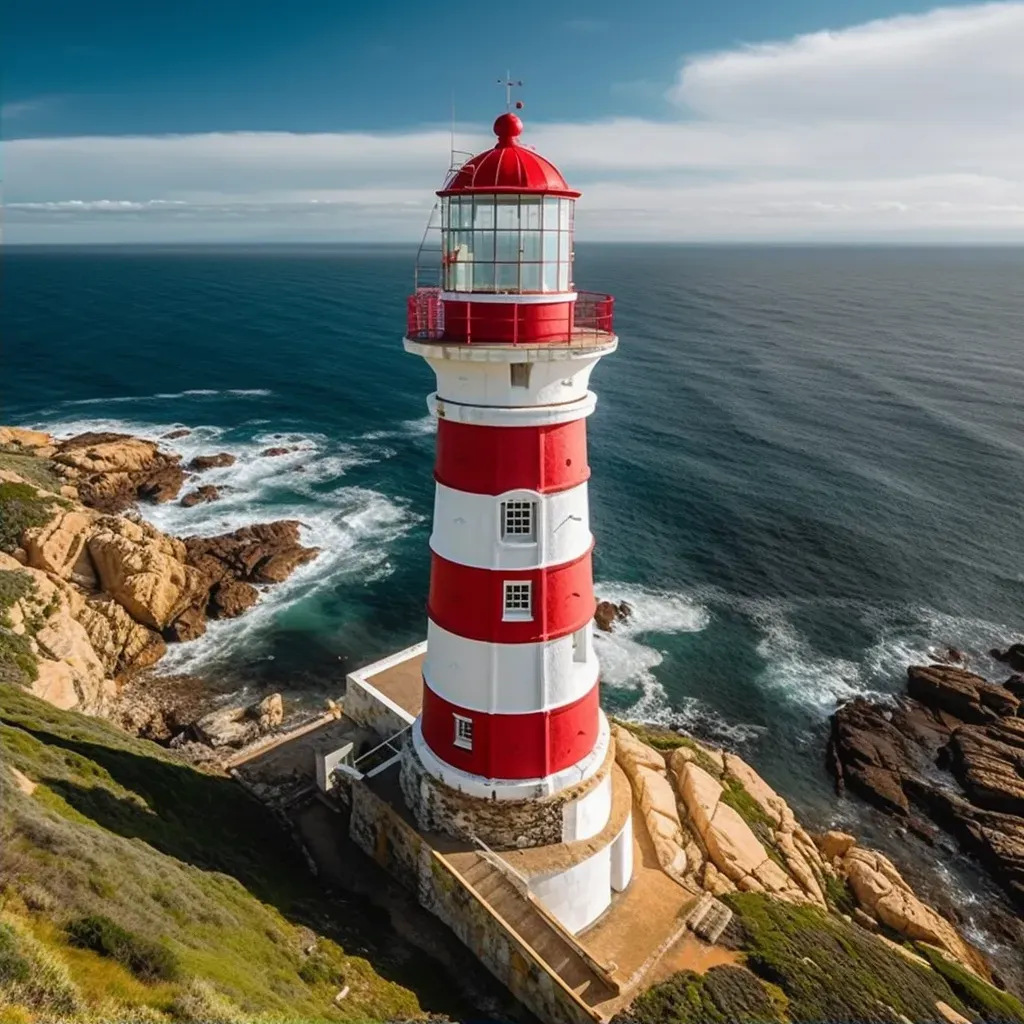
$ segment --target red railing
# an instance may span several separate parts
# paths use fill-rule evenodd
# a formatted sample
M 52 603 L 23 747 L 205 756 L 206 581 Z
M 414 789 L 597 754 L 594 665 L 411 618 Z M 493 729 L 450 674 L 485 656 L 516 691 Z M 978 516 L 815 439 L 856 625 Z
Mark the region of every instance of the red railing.
M 407 299 L 407 337 L 417 340 L 447 340 L 464 343 L 517 344 L 533 343 L 566 344 L 613 335 L 614 297 L 602 293 L 578 292 L 576 302 L 566 306 L 564 315 L 559 309 L 554 317 L 537 315 L 545 306 L 510 303 L 474 303 L 469 294 L 465 301 L 442 301 L 440 288 L 420 288 Z M 445 305 L 450 309 L 447 337 L 445 319 Z M 560 305 L 554 296 L 554 305 Z

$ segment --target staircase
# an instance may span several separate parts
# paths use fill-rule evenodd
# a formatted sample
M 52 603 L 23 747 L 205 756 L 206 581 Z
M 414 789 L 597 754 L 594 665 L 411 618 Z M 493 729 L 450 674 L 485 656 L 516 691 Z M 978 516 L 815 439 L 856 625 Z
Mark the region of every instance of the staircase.
M 591 967 L 575 948 L 566 940 L 531 900 L 525 896 L 507 874 L 479 853 L 460 855 L 459 872 L 480 899 L 512 929 L 587 1006 L 595 1006 L 616 996 L 618 992 L 595 968 Z M 464 858 L 473 859 L 468 865 Z

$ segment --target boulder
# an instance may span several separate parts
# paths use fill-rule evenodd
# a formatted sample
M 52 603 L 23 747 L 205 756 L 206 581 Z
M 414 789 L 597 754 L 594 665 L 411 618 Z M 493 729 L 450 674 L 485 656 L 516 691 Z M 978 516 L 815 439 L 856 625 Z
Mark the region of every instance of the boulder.
M 665 767 L 665 759 L 661 753 L 639 740 L 633 733 L 617 724 L 612 724 L 611 729 L 616 749 L 616 759 L 631 779 L 638 767 L 642 766 L 659 771 L 663 771 Z
M 235 618 L 259 601 L 259 591 L 251 584 L 229 579 L 214 585 L 210 597 L 210 601 L 207 611 L 209 616 L 213 618 Z
M 0 427 L 0 446 L 7 445 L 28 449 L 37 449 L 52 446 L 52 437 L 46 432 L 14 427 Z
M 219 499 L 220 493 L 218 489 L 211 485 L 203 485 L 183 496 L 180 500 L 180 504 L 185 507 L 192 507 L 199 504 L 211 502 Z
M 955 667 L 932 665 L 932 666 L 909 666 L 907 691 L 910 697 L 931 708 L 949 713 L 964 723 L 984 724 L 1002 717 L 1014 716 L 1021 702 L 1003 687 L 989 682 L 977 675 Z
M 209 585 L 201 573 L 185 563 L 186 549 L 181 541 L 164 535 L 148 524 L 132 522 L 124 518 L 107 516 L 102 519 L 88 541 L 88 547 L 103 589 L 137 621 L 156 630 L 163 630 L 191 605 L 204 604 Z
M 162 632 L 163 638 L 170 642 L 183 642 L 196 639 L 206 633 L 206 615 L 204 608 L 192 606 L 187 608 L 170 623 Z
M 598 629 L 607 632 L 611 632 L 616 622 L 628 620 L 632 614 L 632 607 L 626 602 L 619 604 L 605 600 L 600 600 L 596 606 L 594 620 Z
M 228 467 L 234 465 L 237 460 L 235 456 L 228 453 L 220 453 L 211 455 L 200 455 L 193 458 L 188 465 L 189 469 L 199 472 L 214 468 Z
M 1012 694 L 1020 700 L 1024 702 L 1024 675 L 1016 674 L 1007 679 L 1002 685 Z
M 816 841 L 823 857 L 830 863 L 837 858 L 842 858 L 856 843 L 856 837 L 843 832 L 831 830 L 818 837 Z
M 1024 672 L 1024 643 L 1013 643 L 1004 652 L 997 648 L 990 651 L 991 656 L 996 660 L 1007 664 L 1013 672 Z
M 279 446 L 277 447 L 270 447 L 263 450 L 258 454 L 263 457 L 276 457 L 292 453 L 298 450 L 296 447 L 283 447 Z
M 246 707 L 229 707 L 216 710 L 205 715 L 196 722 L 194 727 L 202 741 L 214 748 L 225 746 L 240 747 L 259 736 L 259 723 L 250 717 Z
M 697 832 L 703 837 L 711 827 L 711 822 L 719 804 L 723 789 L 722 785 L 707 772 L 693 762 L 684 762 L 680 773 L 677 778 L 677 788 L 687 812 L 688 819 L 693 823 Z
M 281 725 L 284 717 L 283 701 L 280 693 L 273 693 L 262 699 L 253 710 L 261 731 L 268 731 Z
M 1018 816 L 1024 819 L 1024 719 L 1014 718 L 997 721 L 987 726 L 964 726 L 954 731 L 949 742 L 950 769 L 961 785 L 970 802 L 978 807 Z
M 20 541 L 26 553 L 28 565 L 63 578 L 69 577 L 86 549 L 86 542 L 92 526 L 92 516 L 82 511 L 67 511 L 55 506 L 53 518 L 45 525 L 25 530 Z
M 193 432 L 187 428 L 178 428 L 161 435 L 161 438 L 165 440 L 174 440 L 183 438 L 188 436 Z
M 244 527 L 232 533 L 213 537 L 190 537 L 185 540 L 188 564 L 202 573 L 211 586 L 227 578 L 255 584 L 283 582 L 297 568 L 315 558 L 320 549 L 303 547 L 299 539 L 300 524 L 292 519 Z
M 766 850 L 740 815 L 731 807 L 720 801 L 716 807 L 709 826 L 702 835 L 709 857 L 721 872 L 738 884 L 749 876 L 757 876 L 757 869 L 769 858 Z
M 85 629 L 91 644 L 109 675 L 119 679 L 153 665 L 162 657 L 166 650 L 166 644 L 159 634 L 135 621 L 122 606 L 109 596 L 100 595 L 87 599 L 76 617 Z

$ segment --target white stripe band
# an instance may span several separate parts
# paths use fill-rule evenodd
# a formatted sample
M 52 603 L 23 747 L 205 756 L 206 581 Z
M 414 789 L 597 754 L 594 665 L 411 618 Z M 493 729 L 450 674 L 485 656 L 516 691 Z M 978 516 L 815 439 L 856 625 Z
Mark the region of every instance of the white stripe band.
M 555 406 L 505 408 L 474 405 L 465 405 L 440 398 L 436 393 L 429 396 L 427 402 L 429 411 L 439 418 L 472 425 L 513 427 L 554 425 L 573 421 L 590 416 L 596 407 L 597 397 L 593 392 L 588 392 L 582 399 Z
M 533 305 L 575 302 L 578 296 L 578 292 L 554 293 L 539 293 L 515 294 L 475 292 L 443 291 L 440 296 L 441 301 L 477 304 L 500 304 Z
M 460 565 L 493 570 L 520 570 L 561 565 L 582 557 L 590 549 L 593 540 L 589 525 L 587 486 L 585 482 L 571 488 L 548 495 L 520 489 L 495 496 L 465 492 L 437 483 L 430 548 L 439 556 Z M 530 534 L 515 533 L 528 525 L 533 526 Z
M 547 641 L 517 644 L 499 644 L 460 637 L 429 620 L 426 658 L 423 665 L 423 676 L 433 692 L 453 705 L 482 713 L 499 714 L 530 714 L 570 704 L 587 695 L 598 682 L 599 670 L 589 623 L 574 634 Z

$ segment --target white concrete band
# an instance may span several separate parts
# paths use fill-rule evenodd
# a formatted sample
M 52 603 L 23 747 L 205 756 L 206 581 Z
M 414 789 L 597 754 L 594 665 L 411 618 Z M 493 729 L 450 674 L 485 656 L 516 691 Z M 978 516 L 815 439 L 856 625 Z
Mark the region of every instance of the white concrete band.
M 566 804 L 563 809 L 563 823 L 562 842 L 582 841 L 600 833 L 608 822 L 612 807 L 612 772 L 579 799 Z
M 582 399 L 555 406 L 528 408 L 502 408 L 463 404 L 443 399 L 436 393 L 427 397 L 428 410 L 437 417 L 471 425 L 513 427 L 554 425 L 569 422 L 589 416 L 596 406 L 597 396 L 589 391 Z
M 599 358 L 615 351 L 618 345 L 618 337 L 613 334 L 601 335 L 590 337 L 575 337 L 572 342 L 538 342 L 534 343 L 484 342 L 462 342 L 438 340 L 424 340 L 404 336 L 403 345 L 406 351 L 432 361 L 442 360 L 468 362 L 568 362 L 588 358 Z
M 593 776 L 603 765 L 610 741 L 610 729 L 604 713 L 600 712 L 598 736 L 594 748 L 584 759 L 569 767 L 546 777 L 523 780 L 492 780 L 456 769 L 436 756 L 423 739 L 421 718 L 417 718 L 411 730 L 414 750 L 425 770 L 445 785 L 469 796 L 487 800 L 526 800 L 548 797 L 585 781 Z
M 563 491 L 547 494 L 526 490 L 515 490 L 496 496 L 475 494 L 457 490 L 438 483 L 436 487 L 433 522 L 430 546 L 437 555 L 457 564 L 493 570 L 521 570 L 566 564 L 585 555 L 593 543 L 589 525 L 587 484 L 583 483 Z M 528 535 L 504 535 L 505 510 L 507 502 L 528 502 L 532 507 L 532 533 Z
M 576 291 L 561 293 L 533 293 L 527 294 L 460 291 L 442 291 L 439 298 L 443 301 L 478 304 L 503 304 L 534 305 L 556 303 L 576 302 L 578 295 Z
M 490 714 L 526 714 L 555 709 L 572 703 L 586 696 L 598 682 L 599 667 L 589 623 L 574 634 L 542 642 L 514 644 L 489 643 L 457 636 L 429 620 L 426 656 L 423 665 L 423 675 L 431 690 L 438 696 L 459 708 Z

